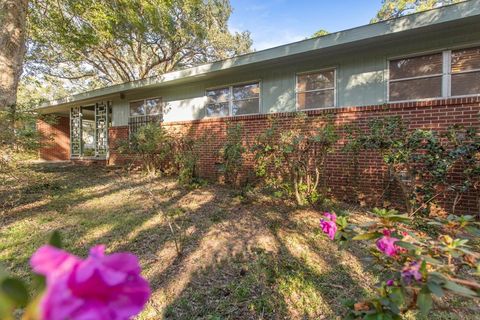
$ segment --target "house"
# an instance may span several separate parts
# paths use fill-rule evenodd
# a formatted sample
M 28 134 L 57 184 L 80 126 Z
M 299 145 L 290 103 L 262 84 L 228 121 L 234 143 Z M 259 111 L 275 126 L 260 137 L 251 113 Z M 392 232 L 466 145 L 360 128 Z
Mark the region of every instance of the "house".
M 215 159 L 228 122 L 235 121 L 244 124 L 245 139 L 249 140 L 267 126 L 268 116 L 277 117 L 287 124 L 292 114 L 302 111 L 314 118 L 333 113 L 337 123 L 365 123 L 368 119 L 389 115 L 400 115 L 413 127 L 442 129 L 456 123 L 468 126 L 479 126 L 480 94 L 480 0 L 472 0 L 457 4 L 334 33 L 183 70 L 167 73 L 162 76 L 112 86 L 79 94 L 48 103 L 38 109 L 41 114 L 56 114 L 59 120 L 53 125 L 40 121 L 38 127 L 40 131 L 53 136 L 54 140 L 40 151 L 41 158 L 48 160 L 82 160 L 101 161 L 111 164 L 119 162 L 122 157 L 114 151 L 115 142 L 128 136 L 129 132 L 146 123 L 159 120 L 165 127 L 218 136 L 202 154 L 200 161 L 202 175 L 216 175 Z M 348 180 L 343 169 L 348 166 L 349 160 L 339 154 L 330 164 L 332 170 L 329 177 L 342 190 L 348 187 Z M 373 188 L 381 184 L 379 176 L 384 173 L 374 171 L 373 164 L 380 165 L 378 160 L 367 158 L 363 160 L 362 174 L 365 184 Z

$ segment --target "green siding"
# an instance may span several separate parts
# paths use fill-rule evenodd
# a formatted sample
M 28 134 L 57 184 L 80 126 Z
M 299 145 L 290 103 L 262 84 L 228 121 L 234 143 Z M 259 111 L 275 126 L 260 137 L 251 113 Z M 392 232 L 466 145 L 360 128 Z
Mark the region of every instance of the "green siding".
M 226 74 L 213 75 L 209 78 L 186 84 L 173 85 L 134 93 L 126 93 L 123 101 L 117 98 L 113 102 L 113 126 L 127 125 L 128 121 L 128 102 L 142 98 L 162 96 L 166 108 L 165 121 L 180 121 L 204 118 L 205 90 L 209 88 L 253 80 L 261 80 L 261 113 L 267 113 L 291 111 L 295 111 L 295 73 L 335 67 L 337 71 L 337 107 L 373 105 L 387 102 L 387 80 L 388 72 L 387 62 L 389 58 L 426 52 L 443 50 L 460 46 L 473 46 L 480 45 L 480 22 L 475 21 L 471 24 L 463 24 L 459 26 L 454 26 L 443 32 L 425 30 L 421 33 L 408 33 L 393 40 L 378 41 L 377 43 L 366 46 L 356 46 L 332 53 L 326 53 L 322 52 L 293 56 L 289 60 L 274 64 L 261 64 L 253 65 L 248 69 L 237 71 L 233 70 Z

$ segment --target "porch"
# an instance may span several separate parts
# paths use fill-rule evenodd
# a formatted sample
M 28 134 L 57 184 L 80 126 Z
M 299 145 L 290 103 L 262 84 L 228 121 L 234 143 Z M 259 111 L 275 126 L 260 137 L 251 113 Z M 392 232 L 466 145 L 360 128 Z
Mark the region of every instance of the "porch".
M 37 123 L 37 130 L 41 133 L 44 138 L 44 147 L 40 148 L 39 158 L 44 161 L 66 161 L 105 162 L 109 158 L 108 135 L 108 130 L 111 126 L 111 101 L 105 101 L 82 106 L 75 106 L 65 107 L 53 113 L 47 114 Z
M 112 121 L 112 113 L 113 105 L 112 101 L 103 101 L 79 106 L 65 106 L 50 113 L 44 114 L 44 116 L 37 124 L 37 128 L 44 138 L 43 145 L 39 153 L 39 157 L 40 161 L 73 161 L 77 163 L 89 164 L 98 163 L 107 164 L 111 155 L 111 146 L 116 144 L 118 141 L 127 139 L 141 127 L 151 123 L 160 123 L 163 119 L 161 113 L 153 115 L 139 115 L 135 114 L 128 117 L 128 126 L 125 127 L 125 133 L 118 136 Z

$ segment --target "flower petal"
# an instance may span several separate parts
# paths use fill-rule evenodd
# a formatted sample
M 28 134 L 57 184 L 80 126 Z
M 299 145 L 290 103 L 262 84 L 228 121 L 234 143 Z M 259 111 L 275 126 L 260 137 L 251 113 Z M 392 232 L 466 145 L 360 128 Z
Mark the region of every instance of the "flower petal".
M 129 273 L 140 274 L 140 267 L 138 259 L 135 255 L 128 253 L 116 253 L 104 257 L 101 262 L 106 266 L 113 269 L 124 272 Z
M 32 256 L 30 260 L 30 264 L 35 272 L 46 276 L 50 276 L 54 274 L 59 274 L 68 270 L 72 268 L 81 261 L 79 258 L 65 251 L 49 245 L 46 245 L 39 248 Z

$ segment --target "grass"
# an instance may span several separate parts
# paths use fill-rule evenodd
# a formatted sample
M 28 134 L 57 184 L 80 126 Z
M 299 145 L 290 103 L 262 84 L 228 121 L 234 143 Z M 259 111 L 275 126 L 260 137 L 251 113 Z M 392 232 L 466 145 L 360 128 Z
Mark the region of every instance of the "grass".
M 343 250 L 320 233 L 318 225 L 322 212 L 309 209 L 299 209 L 281 201 L 259 196 L 246 197 L 221 186 L 209 185 L 193 190 L 182 188 L 171 178 L 149 179 L 140 175 L 126 177 L 121 171 L 98 167 L 58 165 L 30 165 L 27 169 L 33 179 L 29 182 L 19 181 L 0 186 L 0 200 L 5 206 L 0 218 L 0 262 L 13 274 L 30 280 L 29 257 L 48 237 L 53 230 L 61 230 L 66 248 L 84 257 L 93 244 L 105 243 L 109 251 L 130 251 L 139 256 L 145 276 L 151 284 L 153 292 L 152 297 L 138 319 L 342 319 L 346 311 L 342 301 L 371 294 L 381 272 L 367 262 L 365 249 L 359 245 Z M 455 301 L 448 310 L 431 312 L 428 319 L 475 319 L 475 314 L 464 311 L 465 302 Z M 170 233 L 167 221 L 171 221 L 177 233 L 175 239 Z M 362 215 L 351 210 L 351 217 L 362 219 Z M 181 254 L 174 248 L 176 238 L 181 248 Z M 408 314 L 405 319 L 416 319 L 416 314 Z

